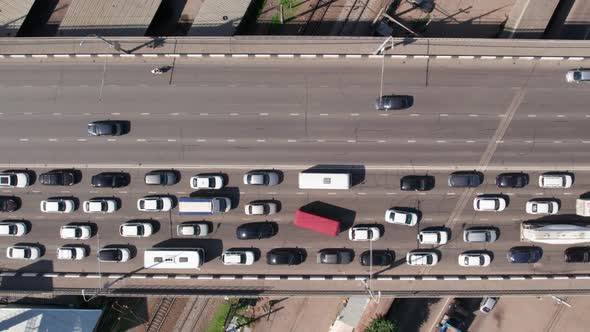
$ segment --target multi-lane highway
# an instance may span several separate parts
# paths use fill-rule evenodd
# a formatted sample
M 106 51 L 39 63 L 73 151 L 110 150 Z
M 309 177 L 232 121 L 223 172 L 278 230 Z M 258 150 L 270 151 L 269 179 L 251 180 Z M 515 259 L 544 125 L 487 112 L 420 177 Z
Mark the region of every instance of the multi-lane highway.
M 373 249 L 392 249 L 396 256 L 394 266 L 372 269 L 380 275 L 416 275 L 563 274 L 590 273 L 590 266 L 563 263 L 563 246 L 543 245 L 544 255 L 539 264 L 509 264 L 504 256 L 509 248 L 519 244 L 519 222 L 533 218 L 524 211 L 525 202 L 531 198 L 554 197 L 562 201 L 561 213 L 553 220 L 569 220 L 575 212 L 575 198 L 586 192 L 590 181 L 589 131 L 590 101 L 586 86 L 565 84 L 564 76 L 570 65 L 556 61 L 390 60 L 386 61 L 384 92 L 412 95 L 416 103 L 408 110 L 385 113 L 374 111 L 372 104 L 379 92 L 380 60 L 296 60 L 224 59 L 176 60 L 172 72 L 161 76 L 150 75 L 149 69 L 162 64 L 110 59 L 106 61 L 53 61 L 43 62 L 10 60 L 0 63 L 0 153 L 4 168 L 30 168 L 38 174 L 56 166 L 79 166 L 83 181 L 71 187 L 47 187 L 36 183 L 28 188 L 4 190 L 23 199 L 23 208 L 13 213 L 5 213 L 2 218 L 30 220 L 32 231 L 22 238 L 0 237 L 0 251 L 4 257 L 5 248 L 16 243 L 40 243 L 46 254 L 36 263 L 2 260 L 4 269 L 22 272 L 151 273 L 143 268 L 142 251 L 155 245 L 196 246 L 207 248 L 207 261 L 199 273 L 233 275 L 360 275 L 370 271 L 358 264 L 358 256 L 370 247 L 368 242 L 350 242 L 345 231 L 334 239 L 291 226 L 295 209 L 310 202 L 321 201 L 348 209 L 349 219 L 355 224 L 382 224 L 384 237 L 371 245 Z M 225 192 L 232 197 L 234 208 L 229 213 L 208 218 L 215 230 L 207 239 L 180 239 L 175 235 L 176 224 L 193 219 L 178 216 L 176 212 L 151 214 L 136 211 L 136 199 L 148 194 L 163 193 L 181 197 L 192 193 L 187 180 L 198 172 L 227 172 L 230 181 Z M 305 191 L 297 188 L 297 172 L 316 164 L 364 166 L 364 181 L 349 191 Z M 97 216 L 81 212 L 57 216 L 39 212 L 39 201 L 53 196 L 72 196 L 82 201 L 93 197 L 116 196 L 122 200 L 122 209 L 112 214 Z M 405 252 L 421 247 L 415 240 L 418 230 L 432 226 L 445 226 L 451 229 L 451 242 L 439 248 L 443 260 L 433 268 L 406 267 Z M 91 256 L 82 261 L 68 262 L 55 260 L 55 248 L 71 242 L 59 239 L 59 227 L 70 222 L 90 222 L 98 232 L 83 244 L 90 246 Z M 279 233 L 269 240 L 237 241 L 234 230 L 240 223 L 267 219 L 279 223 Z M 297 267 L 267 266 L 264 261 L 265 252 L 275 247 L 298 247 L 306 249 L 309 258 Z M 261 250 L 262 259 L 250 267 L 224 267 L 217 258 L 223 249 L 232 247 L 255 247 Z M 86 123 L 107 118 L 131 121 L 131 133 L 120 137 L 87 137 Z M 241 184 L 241 175 L 249 169 L 274 168 L 284 171 L 284 182 L 275 187 L 254 187 Z M 447 187 L 446 178 L 453 169 L 483 169 L 486 183 L 472 191 Z M 131 186 L 119 189 L 91 189 L 90 177 L 104 169 L 128 171 L 132 176 Z M 393 226 L 382 221 L 385 209 L 396 206 L 418 208 L 424 216 L 417 227 Z M 571 189 L 539 189 L 535 182 L 542 170 L 572 170 L 577 177 Z M 109 244 L 128 244 L 137 254 L 131 262 L 118 264 L 97 263 L 95 250 Z M 349 265 L 332 266 L 315 264 L 315 253 L 321 248 L 346 247 L 356 250 L 355 261 Z M 143 184 L 143 175 L 152 168 L 173 167 L 183 172 L 181 182 L 175 186 L 154 188 Z M 474 212 L 470 202 L 479 193 L 505 193 L 510 199 L 508 208 L 501 213 Z M 159 227 L 155 235 L 142 239 L 122 238 L 117 227 L 125 221 L 149 218 Z M 499 241 L 486 245 L 465 244 L 460 237 L 467 226 L 496 226 L 500 231 Z M 399 180 L 402 175 L 427 173 L 436 176 L 436 189 L 422 193 L 400 192 Z M 493 263 L 488 268 L 459 268 L 456 256 L 465 250 L 485 249 L 494 253 Z M 262 219 L 244 215 L 243 206 L 254 199 L 278 199 L 282 206 L 279 214 Z M 529 172 L 532 183 L 523 189 L 499 190 L 494 183 L 495 176 L 504 170 Z M 260 285 L 256 280 L 238 285 Z M 204 281 L 192 280 L 195 286 Z

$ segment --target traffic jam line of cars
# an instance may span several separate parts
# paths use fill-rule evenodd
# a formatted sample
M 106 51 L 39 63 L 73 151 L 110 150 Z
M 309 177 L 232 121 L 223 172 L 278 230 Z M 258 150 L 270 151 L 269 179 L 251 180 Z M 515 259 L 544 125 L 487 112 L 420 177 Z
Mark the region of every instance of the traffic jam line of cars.
M 270 222 L 252 222 L 237 226 L 236 237 L 243 240 L 269 238 L 278 233 L 278 224 Z M 296 248 L 274 248 L 267 253 L 267 265 L 298 265 L 306 259 L 305 250 Z M 93 187 L 119 188 L 130 184 L 130 175 L 123 172 L 105 172 L 92 176 L 91 183 Z M 344 248 L 321 249 L 317 254 L 317 262 L 323 264 L 347 264 L 353 261 L 354 251 Z M 149 212 L 169 211 L 175 207 L 172 197 L 155 195 L 142 198 L 137 201 L 137 210 Z M 69 186 L 76 184 L 76 170 L 53 170 L 39 175 L 39 182 L 44 185 Z M 448 186 L 458 188 L 473 188 L 483 184 L 483 174 L 473 171 L 459 171 L 451 174 L 448 179 Z M 273 186 L 281 182 L 279 172 L 271 170 L 260 170 L 247 172 L 242 178 L 245 185 Z M 219 190 L 226 185 L 226 176 L 219 174 L 199 174 L 189 179 L 191 189 Z M 503 211 L 508 203 L 505 197 L 499 194 L 477 195 L 472 204 L 475 211 Z M 393 208 L 386 210 L 384 218 L 387 223 L 411 226 L 416 226 L 420 218 L 419 211 Z M 549 172 L 539 176 L 538 183 L 540 188 L 570 188 L 574 182 L 572 174 L 564 172 Z M 463 241 L 467 243 L 492 243 L 498 238 L 497 229 L 490 227 L 473 227 L 463 231 Z M 427 175 L 410 175 L 400 178 L 401 191 L 427 191 L 434 188 L 434 177 Z M 255 250 L 241 249 L 230 249 L 223 252 L 221 259 L 224 265 L 249 265 L 254 263 L 256 258 Z M 538 261 L 542 255 L 540 247 L 523 247 L 510 248 L 507 257 L 511 263 L 529 263 Z M 113 213 L 119 208 L 117 200 L 109 198 L 95 198 L 82 202 L 82 210 L 87 213 Z M 187 198 L 185 204 L 190 207 L 186 215 L 199 214 L 189 210 L 197 204 L 207 203 L 208 212 L 227 212 L 231 206 L 230 198 L 216 197 L 202 200 Z M 41 202 L 40 210 L 45 213 L 72 213 L 76 208 L 74 200 L 69 198 L 49 198 Z M 394 253 L 389 250 L 372 250 L 361 253 L 360 265 L 387 266 L 394 261 Z M 406 253 L 406 264 L 432 266 L 439 262 L 440 256 L 435 250 L 419 249 Z M 148 237 L 154 233 L 154 226 L 148 222 L 128 222 L 120 225 L 119 232 L 122 237 Z M 532 214 L 556 214 L 559 210 L 559 201 L 549 198 L 529 200 L 526 204 L 526 212 Z M 178 172 L 171 170 L 157 170 L 146 173 L 143 181 L 149 185 L 173 185 L 179 182 Z M 0 188 L 23 188 L 29 186 L 29 172 L 7 171 L 0 174 Z M 100 262 L 125 262 L 132 258 L 130 250 L 122 246 L 102 248 L 96 253 Z M 463 266 L 489 266 L 492 260 L 490 253 L 485 251 L 469 251 L 458 255 L 458 265 Z M 418 243 L 428 245 L 445 245 L 449 240 L 449 231 L 442 229 L 423 229 L 417 236 Z M 88 225 L 70 224 L 60 227 L 60 238 L 72 240 L 85 240 L 92 237 L 92 228 Z M 348 231 L 350 241 L 377 241 L 381 236 L 379 226 L 352 226 Z M 497 176 L 496 185 L 500 188 L 522 188 L 530 182 L 526 173 L 504 173 Z M 207 236 L 211 231 L 208 222 L 184 222 L 177 226 L 177 236 Z M 41 257 L 40 247 L 16 245 L 8 248 L 6 254 L 7 258 L 32 260 Z M 0 221 L 0 236 L 22 236 L 29 231 L 27 223 L 18 221 Z M 57 249 L 57 259 L 78 260 L 89 255 L 85 246 L 68 245 Z M 277 204 L 270 202 L 259 203 L 254 202 L 245 205 L 245 215 L 271 215 L 277 212 Z M 566 261 L 590 261 L 590 250 L 582 248 L 571 248 L 565 251 Z M 16 211 L 19 207 L 18 198 L 2 197 L 0 201 L 0 210 L 4 212 Z M 331 184 L 325 180 L 328 176 L 318 177 L 312 174 L 306 174 L 315 181 L 321 178 L 320 190 Z M 300 188 L 307 188 L 302 182 L 300 172 Z M 184 203 L 181 197 L 179 205 Z

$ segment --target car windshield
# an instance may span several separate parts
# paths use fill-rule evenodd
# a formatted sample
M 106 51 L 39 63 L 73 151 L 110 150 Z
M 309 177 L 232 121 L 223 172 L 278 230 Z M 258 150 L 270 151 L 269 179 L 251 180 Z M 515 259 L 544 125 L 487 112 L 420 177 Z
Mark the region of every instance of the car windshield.
M 575 81 L 576 80 L 581 80 L 582 76 L 582 73 L 579 71 L 575 71 L 573 75 Z
M 13 176 L 7 175 L 4 175 L 0 176 L 0 184 L 5 185 L 10 185 L 12 177 Z
M 412 216 L 409 214 L 407 214 L 405 220 L 406 218 L 405 223 L 409 225 L 410 224 L 412 223 Z
M 220 201 L 219 199 L 219 207 L 220 211 L 225 211 L 227 207 L 226 208 L 226 203 L 225 199 L 221 199 Z

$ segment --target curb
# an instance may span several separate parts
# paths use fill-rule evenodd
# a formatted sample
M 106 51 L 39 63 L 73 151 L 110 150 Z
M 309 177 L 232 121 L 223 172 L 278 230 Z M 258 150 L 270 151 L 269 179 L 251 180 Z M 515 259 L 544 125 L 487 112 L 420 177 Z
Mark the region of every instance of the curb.
M 57 272 L 45 273 L 17 272 L 0 272 L 0 277 L 50 278 L 85 278 L 94 279 L 98 278 L 117 279 L 153 279 L 202 280 L 259 280 L 282 281 L 345 281 L 366 280 L 370 275 L 254 275 L 204 274 L 200 275 L 180 274 L 132 274 L 110 273 L 103 274 L 99 273 L 75 273 Z M 372 280 L 385 281 L 457 281 L 461 280 L 472 281 L 499 281 L 504 280 L 508 281 L 539 280 L 590 280 L 590 274 L 556 274 L 552 275 L 412 275 L 374 276 Z
M 555 61 L 585 61 L 590 60 L 590 57 L 556 56 L 499 56 L 477 55 L 394 55 L 390 54 L 386 55 L 358 54 L 243 54 L 221 53 L 181 53 L 151 54 L 146 54 L 0 54 L 0 58 L 9 59 L 21 59 L 32 58 L 36 59 L 51 58 L 106 58 L 110 57 L 119 58 L 236 58 L 240 59 L 247 58 L 286 58 L 291 59 L 295 58 L 304 59 L 380 59 L 384 57 L 391 59 L 449 59 L 472 60 L 526 60 Z

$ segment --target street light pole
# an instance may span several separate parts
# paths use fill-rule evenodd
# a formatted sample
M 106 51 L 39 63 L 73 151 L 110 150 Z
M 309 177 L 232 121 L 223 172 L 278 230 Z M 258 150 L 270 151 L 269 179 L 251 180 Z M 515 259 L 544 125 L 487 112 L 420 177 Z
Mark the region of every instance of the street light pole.
M 381 78 L 380 83 L 380 89 L 379 100 L 380 104 L 383 96 L 384 69 L 384 65 L 388 42 L 391 42 L 391 47 L 389 48 L 393 49 L 394 47 L 394 43 L 393 38 L 394 37 L 390 36 L 380 45 L 374 53 L 375 55 L 382 54 Z
M 103 67 L 100 90 L 99 91 L 99 97 L 98 99 L 100 103 L 102 101 L 102 97 L 105 79 L 106 72 L 107 60 L 109 55 L 105 54 L 104 58 Z M 89 35 L 82 39 L 79 45 L 82 46 L 86 40 L 86 38 L 93 37 L 97 38 L 102 41 L 106 43 L 108 46 L 108 48 L 114 48 L 118 50 L 120 49 L 113 43 L 102 37 L 98 35 Z

